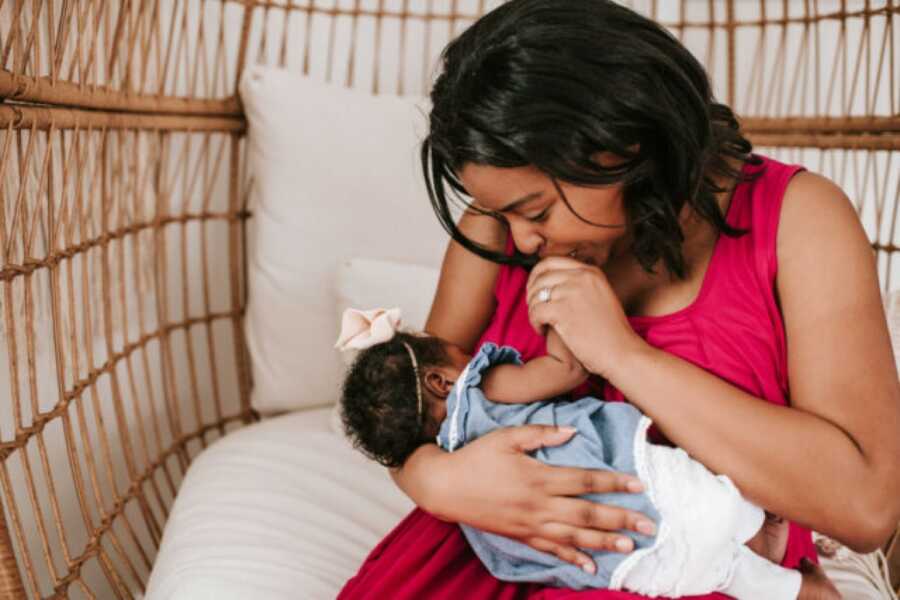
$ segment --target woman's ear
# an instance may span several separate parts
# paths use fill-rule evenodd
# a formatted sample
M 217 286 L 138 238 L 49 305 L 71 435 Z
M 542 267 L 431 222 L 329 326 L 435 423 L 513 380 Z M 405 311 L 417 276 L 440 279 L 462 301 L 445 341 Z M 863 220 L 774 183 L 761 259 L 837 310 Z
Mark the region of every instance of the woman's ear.
M 453 375 L 449 370 L 439 367 L 430 367 L 425 370 L 424 379 L 424 383 L 427 390 L 433 395 L 439 398 L 446 398 L 449 394 L 455 382 Z

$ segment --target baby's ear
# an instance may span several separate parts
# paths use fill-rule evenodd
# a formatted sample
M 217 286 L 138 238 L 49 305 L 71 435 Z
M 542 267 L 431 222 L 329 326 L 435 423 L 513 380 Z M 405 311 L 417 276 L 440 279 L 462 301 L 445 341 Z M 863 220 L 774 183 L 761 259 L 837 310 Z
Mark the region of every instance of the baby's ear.
M 450 375 L 445 369 L 438 367 L 430 367 L 425 369 L 424 382 L 426 389 L 433 395 L 441 399 L 445 399 L 449 394 L 455 382 L 449 375 Z

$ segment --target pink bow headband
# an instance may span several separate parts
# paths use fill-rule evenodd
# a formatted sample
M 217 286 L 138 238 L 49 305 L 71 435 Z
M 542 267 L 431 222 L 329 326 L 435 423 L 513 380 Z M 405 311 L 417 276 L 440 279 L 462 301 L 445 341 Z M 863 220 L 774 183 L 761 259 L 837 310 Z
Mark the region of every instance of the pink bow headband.
M 341 329 L 335 348 L 342 351 L 364 349 L 379 343 L 385 342 L 393 338 L 401 323 L 401 313 L 400 308 L 363 310 L 348 308 L 343 313 Z
M 335 348 L 341 351 L 366 349 L 374 345 L 388 341 L 394 337 L 401 323 L 401 313 L 400 308 L 382 309 L 361 310 L 352 308 L 345 309 L 342 318 L 341 330 Z M 413 350 L 406 342 L 402 342 L 410 357 L 413 367 L 415 376 L 418 406 L 418 414 L 421 422 L 423 410 L 423 399 L 417 361 Z

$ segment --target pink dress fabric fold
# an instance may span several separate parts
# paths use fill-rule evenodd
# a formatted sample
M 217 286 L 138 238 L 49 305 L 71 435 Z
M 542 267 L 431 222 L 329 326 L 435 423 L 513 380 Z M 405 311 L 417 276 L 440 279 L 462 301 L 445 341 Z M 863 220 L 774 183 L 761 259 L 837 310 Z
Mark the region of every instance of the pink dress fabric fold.
M 793 175 L 804 168 L 760 156 L 763 165 L 745 165 L 744 174 L 759 174 L 755 181 L 737 183 L 725 220 L 734 227 L 751 230 L 738 239 L 721 235 L 716 242 L 699 294 L 689 306 L 665 316 L 629 316 L 630 324 L 648 343 L 693 363 L 767 402 L 790 405 L 784 325 L 775 294 L 777 230 L 784 190 Z M 524 599 L 533 600 L 638 600 L 645 597 L 636 594 L 606 590 L 576 591 L 531 584 L 501 582 L 490 575 L 474 554 L 456 524 L 442 522 L 420 509 L 414 509 L 372 552 L 338 597 L 342 600 L 409 599 L 451 600 L 459 597 L 498 600 Z M 497 310 L 476 348 L 488 341 L 517 348 L 525 360 L 545 354 L 545 340 L 530 328 L 524 290 L 528 274 L 523 268 L 503 266 L 495 286 Z M 803 557 L 818 562 L 810 530 L 791 522 L 787 551 L 782 565 L 794 569 Z M 573 392 L 575 396 L 593 395 L 609 401 L 626 401 L 619 390 L 603 380 L 593 378 Z M 658 431 L 650 430 L 652 442 L 668 443 Z M 691 597 L 709 600 L 728 598 L 720 593 Z

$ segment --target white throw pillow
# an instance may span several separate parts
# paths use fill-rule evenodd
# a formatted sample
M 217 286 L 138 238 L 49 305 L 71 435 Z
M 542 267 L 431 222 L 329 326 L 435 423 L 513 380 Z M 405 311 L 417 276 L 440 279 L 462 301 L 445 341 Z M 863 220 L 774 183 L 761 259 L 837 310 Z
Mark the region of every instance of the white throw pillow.
M 370 309 L 400 307 L 402 315 L 401 330 L 422 331 L 432 304 L 440 272 L 438 268 L 366 258 L 355 258 L 342 263 L 337 274 L 337 293 L 338 299 L 336 317 L 338 321 L 346 308 Z M 349 351 L 343 353 L 345 365 L 350 365 L 356 353 Z
M 253 176 L 253 213 L 248 232 L 249 296 L 245 325 L 254 378 L 253 407 L 264 413 L 331 404 L 336 400 L 342 363 L 338 352 L 332 348 L 339 328 L 334 287 L 335 271 L 348 257 L 361 256 L 438 267 L 448 238 L 430 208 L 419 164 L 419 146 L 427 130 L 427 108 L 425 99 L 377 96 L 311 80 L 282 69 L 257 65 L 247 69 L 239 87 L 248 121 L 248 158 Z

